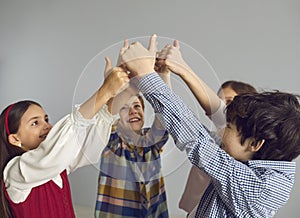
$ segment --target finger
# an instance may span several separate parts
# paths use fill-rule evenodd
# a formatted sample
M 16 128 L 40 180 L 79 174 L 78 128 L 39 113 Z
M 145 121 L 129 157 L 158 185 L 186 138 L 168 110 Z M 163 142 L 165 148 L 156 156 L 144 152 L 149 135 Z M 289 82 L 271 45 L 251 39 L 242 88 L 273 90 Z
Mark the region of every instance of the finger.
M 105 58 L 106 64 L 105 69 L 106 71 L 112 68 L 112 64 L 110 58 L 106 56 Z
M 123 46 L 120 50 L 120 54 L 119 52 L 120 55 L 124 54 L 124 53 L 129 47 L 129 43 L 127 39 L 125 39 L 123 45 Z M 122 63 L 119 63 L 121 61 L 118 60 L 118 65 Z
M 157 48 L 155 47 L 157 47 L 156 38 L 157 38 L 156 34 L 153 34 L 150 38 L 149 47 L 148 45 L 148 50 L 151 51 L 155 52 Z
M 156 51 L 156 56 L 154 57 L 159 58 L 160 56 L 161 51 Z
M 116 67 L 112 68 L 112 71 L 115 72 L 119 72 L 126 73 L 126 69 L 125 71 L 123 67 L 122 69 L 121 65 L 120 67 Z
M 128 49 L 129 45 L 129 43 L 127 39 L 125 39 L 124 42 L 123 48 Z
M 155 65 L 160 67 L 161 65 L 162 67 L 165 63 L 165 59 L 156 59 Z
M 124 64 L 122 64 L 118 67 L 120 68 L 125 72 L 127 72 L 128 68 L 127 70 L 126 64 L 122 63 Z
M 112 67 L 112 64 L 110 59 L 108 59 L 110 58 L 106 56 L 105 58 L 106 64 L 104 74 L 104 78 L 106 78 L 109 74 Z
M 160 59 L 166 59 L 166 55 L 167 55 L 169 50 L 171 46 L 172 45 L 167 44 L 162 50 L 161 52 L 158 52 L 156 57 Z
M 179 48 L 180 46 L 179 45 L 179 41 L 178 40 L 174 40 L 173 45 L 174 47 Z

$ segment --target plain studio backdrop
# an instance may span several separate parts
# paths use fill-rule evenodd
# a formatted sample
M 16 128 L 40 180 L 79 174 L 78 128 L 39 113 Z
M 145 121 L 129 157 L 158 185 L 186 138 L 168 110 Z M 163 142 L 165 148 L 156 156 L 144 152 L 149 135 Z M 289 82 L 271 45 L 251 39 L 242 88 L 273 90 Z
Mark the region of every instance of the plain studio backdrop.
M 10 103 L 23 99 L 32 99 L 41 103 L 50 117 L 52 124 L 72 110 L 74 105 L 80 103 L 97 89 L 103 81 L 104 55 L 110 55 L 114 61 L 124 38 L 138 39 L 147 44 L 150 34 L 157 33 L 160 47 L 177 38 L 181 43 L 185 58 L 203 79 L 216 90 L 223 81 L 231 79 L 244 81 L 254 85 L 259 90 L 279 90 L 300 93 L 299 79 L 300 58 L 300 2 L 296 0 L 262 0 L 246 1 L 241 0 L 213 1 L 183 1 L 171 0 L 161 1 L 125 0 L 121 1 L 79 0 L 18 0 L 0 0 L 0 107 L 1 111 Z M 162 156 L 168 203 L 171 216 L 184 217 L 185 213 L 178 208 L 178 202 L 184 188 L 190 165 L 184 153 L 178 151 L 170 140 Z M 78 207 L 87 208 L 92 215 L 96 197 L 99 166 L 96 164 L 82 168 L 70 175 L 70 179 L 74 204 Z M 294 187 L 288 203 L 277 213 L 276 217 L 299 217 L 300 187 L 300 172 L 298 167 Z M 182 95 L 204 122 L 208 122 L 203 113 L 197 106 L 191 94 L 177 77 L 173 75 L 172 80 L 174 90 Z

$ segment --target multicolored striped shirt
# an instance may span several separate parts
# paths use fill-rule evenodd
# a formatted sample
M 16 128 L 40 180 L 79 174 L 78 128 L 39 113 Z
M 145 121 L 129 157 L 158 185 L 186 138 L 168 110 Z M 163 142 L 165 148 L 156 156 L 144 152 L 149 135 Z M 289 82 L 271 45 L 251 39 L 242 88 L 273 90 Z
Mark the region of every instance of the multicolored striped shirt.
M 126 135 L 115 126 L 113 126 L 109 142 L 101 155 L 100 171 L 98 183 L 98 192 L 95 211 L 95 217 L 130 218 L 165 218 L 169 217 L 168 213 L 164 183 L 164 179 L 161 173 L 161 162 L 160 155 L 162 148 L 166 143 L 168 139 L 168 132 L 154 125 L 150 128 L 143 128 L 141 136 L 134 144 L 131 137 L 126 137 Z
M 172 136 L 177 147 L 182 150 L 186 150 L 191 163 L 205 172 L 210 176 L 211 182 L 200 201 L 193 217 L 249 217 L 273 217 L 276 212 L 287 202 L 294 182 L 296 162 L 280 161 L 256 160 L 251 160 L 244 163 L 236 160 L 224 151 L 220 147 L 210 135 L 206 129 L 200 122 L 196 116 L 183 101 L 180 97 L 170 90 L 168 86 L 164 83 L 156 73 L 151 73 L 138 81 L 138 88 L 153 107 L 159 118 L 168 132 Z

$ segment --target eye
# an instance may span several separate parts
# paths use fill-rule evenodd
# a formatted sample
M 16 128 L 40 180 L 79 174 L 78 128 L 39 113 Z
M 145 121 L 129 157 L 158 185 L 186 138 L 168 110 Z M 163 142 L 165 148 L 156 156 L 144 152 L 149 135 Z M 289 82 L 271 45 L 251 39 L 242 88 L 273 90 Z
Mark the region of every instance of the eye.
M 34 126 L 37 126 L 38 125 L 38 121 L 37 120 L 35 121 L 30 125 Z
M 120 112 L 126 112 L 128 109 L 128 107 L 126 106 L 124 106 L 120 108 Z
M 49 122 L 49 118 L 47 117 L 46 116 L 45 120 L 48 124 Z
M 230 129 L 231 128 L 230 123 L 228 123 L 225 125 L 227 126 L 225 127 Z
M 135 109 L 140 109 L 141 107 L 141 105 L 135 105 L 135 107 L 134 105 Z

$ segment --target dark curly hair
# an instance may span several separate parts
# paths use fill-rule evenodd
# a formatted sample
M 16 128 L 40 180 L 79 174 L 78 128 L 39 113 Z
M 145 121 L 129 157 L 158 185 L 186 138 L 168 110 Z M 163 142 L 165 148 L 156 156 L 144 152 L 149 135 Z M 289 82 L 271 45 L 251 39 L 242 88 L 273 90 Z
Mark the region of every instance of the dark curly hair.
M 300 153 L 300 114 L 299 95 L 295 95 L 283 92 L 275 91 L 276 92 L 251 93 L 238 95 L 234 99 L 227 107 L 226 116 L 227 122 L 235 124 L 241 135 L 241 143 L 243 144 L 247 138 L 254 138 L 257 142 L 261 140 L 265 140 L 263 145 L 254 156 L 253 159 L 260 160 L 268 160 L 291 161 L 297 157 Z

